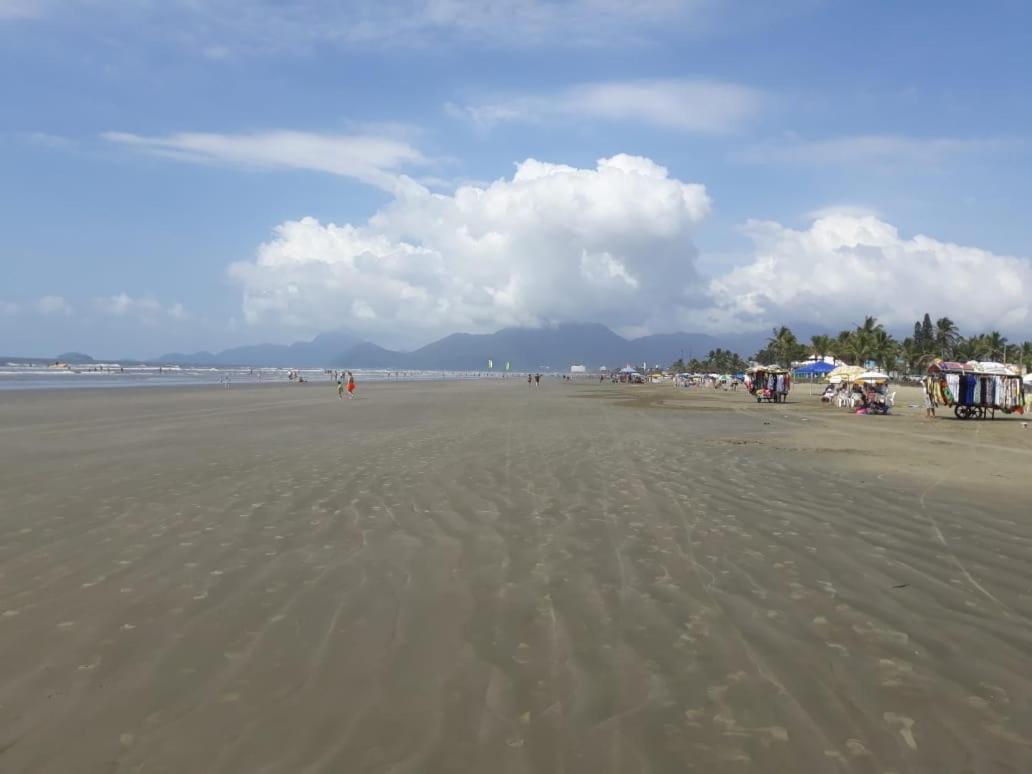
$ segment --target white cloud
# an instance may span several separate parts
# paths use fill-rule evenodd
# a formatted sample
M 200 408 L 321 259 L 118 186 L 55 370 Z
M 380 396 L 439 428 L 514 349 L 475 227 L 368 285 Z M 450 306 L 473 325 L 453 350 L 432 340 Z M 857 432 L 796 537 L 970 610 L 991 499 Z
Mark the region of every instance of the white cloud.
M 108 132 L 101 135 L 104 139 L 159 156 L 195 163 L 213 163 L 260 168 L 287 168 L 311 170 L 351 177 L 390 190 L 404 183 L 398 170 L 407 165 L 424 163 L 426 159 L 416 148 L 402 140 L 384 136 L 319 134 L 291 131 L 272 131 L 250 134 L 181 133 L 162 137 L 148 137 L 122 132 Z
M 49 149 L 62 151 L 72 149 L 76 147 L 75 141 L 69 138 L 43 132 L 27 132 L 16 135 L 19 139 L 28 144 Z
M 172 318 L 180 321 L 190 319 L 190 315 L 182 303 L 177 302 L 168 307 L 167 310 L 168 315 Z
M 63 315 L 67 316 L 71 314 L 72 308 L 63 297 L 55 295 L 48 295 L 40 298 L 37 302 L 37 308 L 40 313 L 46 315 Z
M 881 215 L 877 209 L 865 205 L 853 204 L 840 204 L 838 205 L 830 205 L 818 208 L 806 213 L 806 219 L 814 221 L 829 217 L 842 215 L 850 217 L 859 218 L 871 216 L 879 219 Z
M 492 330 L 501 326 L 567 320 L 600 320 L 616 326 L 639 324 L 658 315 L 666 325 L 691 300 L 696 284 L 692 232 L 710 209 L 704 186 L 679 182 L 649 159 L 621 155 L 599 161 L 592 170 L 527 160 L 517 166 L 514 176 L 483 187 L 465 186 L 446 196 L 411 186 L 363 225 L 324 225 L 311 218 L 281 224 L 273 240 L 261 246 L 254 261 L 233 264 L 229 273 L 242 286 L 244 317 L 251 323 L 286 323 L 315 329 L 345 326 L 381 339 L 403 330 L 427 337 L 456 330 Z
M 758 91 L 738 84 L 687 78 L 600 82 L 580 84 L 549 94 L 526 95 L 504 98 L 467 106 L 447 105 L 448 112 L 468 119 L 483 128 L 510 121 L 599 120 L 645 124 L 678 131 L 709 133 L 734 132 L 755 115 L 763 107 L 764 99 Z
M 130 3 L 120 0 L 0 0 L 0 16 L 80 17 L 90 12 L 102 12 L 108 24 L 123 22 L 173 28 L 179 39 L 195 46 L 203 56 L 222 58 L 238 53 L 309 49 L 314 46 L 394 46 L 423 47 L 443 42 L 462 42 L 494 47 L 519 48 L 551 43 L 593 46 L 642 43 L 674 26 L 683 32 L 708 29 L 728 7 L 717 0 L 642 0 L 631 4 L 614 0 L 375 0 L 297 0 L 288 3 L 273 0 L 140 0 Z
M 773 222 L 750 222 L 745 229 L 756 245 L 753 261 L 712 280 L 709 290 L 713 305 L 705 317 L 710 328 L 755 328 L 787 321 L 807 321 L 832 325 L 845 325 L 873 314 L 886 324 L 904 329 L 926 312 L 950 316 L 964 329 L 1032 330 L 1032 262 L 1026 259 L 996 255 L 985 250 L 942 242 L 924 235 L 902 238 L 895 227 L 873 216 L 834 214 L 816 220 L 807 230 L 794 230 Z
M 756 144 L 737 151 L 733 156 L 736 160 L 755 163 L 835 165 L 860 164 L 881 164 L 885 165 L 910 164 L 935 165 L 957 157 L 997 152 L 1018 147 L 1014 141 L 1003 139 L 969 139 L 942 137 L 925 138 L 895 135 L 859 135 L 812 141 L 793 139 Z
M 189 315 L 182 303 L 175 303 L 166 307 L 156 299 L 150 296 L 133 297 L 123 292 L 116 295 L 94 298 L 93 302 L 96 309 L 105 314 L 115 317 L 131 317 L 146 322 L 157 322 L 165 317 L 180 321 L 189 319 Z
M 44 13 L 43 3 L 38 0 L 0 0 L 0 21 L 7 19 L 24 19 L 38 17 Z

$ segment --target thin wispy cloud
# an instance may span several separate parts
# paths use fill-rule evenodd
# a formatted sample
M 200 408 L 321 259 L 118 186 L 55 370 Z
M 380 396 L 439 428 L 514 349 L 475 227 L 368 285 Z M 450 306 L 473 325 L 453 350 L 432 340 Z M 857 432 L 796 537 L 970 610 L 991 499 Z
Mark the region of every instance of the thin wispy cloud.
M 110 23 L 166 25 L 173 20 L 182 40 L 196 46 L 201 55 L 216 59 L 264 51 L 308 49 L 324 45 L 355 47 L 376 45 L 422 47 L 445 40 L 514 49 L 557 43 L 565 45 L 641 44 L 676 24 L 680 30 L 705 29 L 727 14 L 727 6 L 712 0 L 643 0 L 632 4 L 610 0 L 359 0 L 298 0 L 288 3 L 271 0 L 140 0 L 129 4 L 121 0 L 94 0 L 88 3 L 71 0 L 0 0 L 0 19 L 32 17 L 55 20 L 102 10 Z
M 407 166 L 421 164 L 427 161 L 421 152 L 409 143 L 388 137 L 323 134 L 288 131 L 271 131 L 251 134 L 184 133 L 163 136 L 144 136 L 123 132 L 106 132 L 101 136 L 107 141 L 150 154 L 185 162 L 213 164 L 272 169 L 302 169 L 349 177 L 390 190 L 396 187 L 401 169 Z
M 4 20 L 36 18 L 42 16 L 46 9 L 43 4 L 38 0 L 0 0 L 0 21 Z
M 40 298 L 36 303 L 36 307 L 39 313 L 47 316 L 56 315 L 68 316 L 72 313 L 72 309 L 68 302 L 61 296 L 57 295 L 47 295 Z
M 190 316 L 182 303 L 176 303 L 166 306 L 152 296 L 134 297 L 122 292 L 111 296 L 99 297 L 93 299 L 94 308 L 103 314 L 118 318 L 131 317 L 146 322 L 156 322 L 164 317 L 179 321 L 188 320 Z
M 584 119 L 643 124 L 676 131 L 704 133 L 727 133 L 739 130 L 760 112 L 767 100 L 758 90 L 739 84 L 694 78 L 669 78 L 602 82 L 578 84 L 552 93 L 508 96 L 467 105 L 448 104 L 450 114 L 464 118 L 485 129 L 507 122 L 571 121 Z
M 739 161 L 762 164 L 815 164 L 819 165 L 923 163 L 934 164 L 957 158 L 1013 150 L 1019 146 L 1013 140 L 997 138 L 979 138 L 923 137 L 881 134 L 848 136 L 817 140 L 788 139 L 755 144 L 734 152 L 731 157 Z

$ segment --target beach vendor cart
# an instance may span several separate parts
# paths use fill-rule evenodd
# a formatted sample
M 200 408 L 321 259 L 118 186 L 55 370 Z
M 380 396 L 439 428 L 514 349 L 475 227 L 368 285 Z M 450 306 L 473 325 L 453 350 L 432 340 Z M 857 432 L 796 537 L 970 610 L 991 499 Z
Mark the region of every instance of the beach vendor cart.
M 979 419 L 994 418 L 997 412 L 1024 414 L 1024 389 L 1021 375 L 1013 367 L 999 363 L 970 361 L 965 363 L 936 360 L 929 365 L 926 387 L 937 404 L 953 407 L 955 416 L 960 419 Z
M 781 403 L 785 401 L 791 388 L 792 380 L 791 372 L 786 369 L 774 366 L 756 366 L 745 370 L 745 384 L 750 394 L 755 397 L 757 402 Z

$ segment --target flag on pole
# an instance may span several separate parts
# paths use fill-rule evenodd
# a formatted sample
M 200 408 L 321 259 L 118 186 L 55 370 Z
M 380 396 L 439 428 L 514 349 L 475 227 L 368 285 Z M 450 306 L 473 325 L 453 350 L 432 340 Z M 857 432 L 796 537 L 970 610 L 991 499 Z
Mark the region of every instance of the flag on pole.
M 494 368 L 493 367 L 493 360 L 489 358 L 487 362 L 487 367 L 490 369 Z
M 510 362 L 508 361 L 506 361 L 505 365 L 505 369 L 506 371 L 510 371 Z

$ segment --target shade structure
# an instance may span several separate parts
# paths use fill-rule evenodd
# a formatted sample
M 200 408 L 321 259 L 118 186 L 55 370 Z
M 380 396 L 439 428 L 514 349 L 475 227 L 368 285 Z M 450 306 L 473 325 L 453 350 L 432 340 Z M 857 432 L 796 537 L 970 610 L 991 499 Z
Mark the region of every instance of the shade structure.
M 821 376 L 829 373 L 835 370 L 836 366 L 823 361 L 816 361 L 807 363 L 795 369 L 794 373 L 798 376 Z
M 854 380 L 857 381 L 864 381 L 877 382 L 888 381 L 888 375 L 880 372 L 872 371 L 867 371 L 856 376 Z
M 844 365 L 839 366 L 829 373 L 830 378 L 839 377 L 839 381 L 852 381 L 866 370 L 859 366 Z

